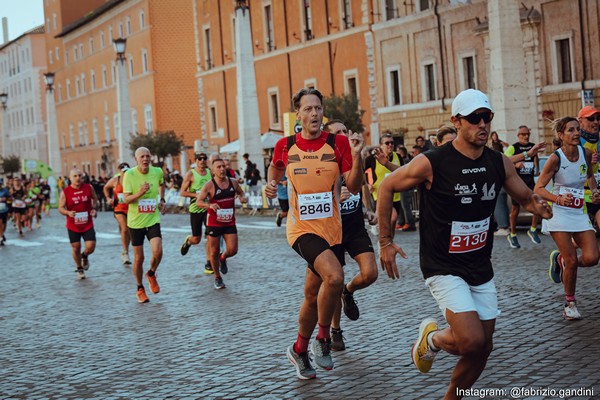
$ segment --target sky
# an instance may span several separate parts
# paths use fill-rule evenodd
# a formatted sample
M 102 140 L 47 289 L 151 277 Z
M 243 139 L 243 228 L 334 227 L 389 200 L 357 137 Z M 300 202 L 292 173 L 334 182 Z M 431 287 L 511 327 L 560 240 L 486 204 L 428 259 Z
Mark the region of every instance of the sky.
M 13 40 L 25 32 L 44 23 L 44 17 L 43 0 L 0 0 L 0 21 L 2 17 L 8 17 L 8 22 L 9 40 Z M 0 42 L 3 40 L 1 26 L 0 24 Z

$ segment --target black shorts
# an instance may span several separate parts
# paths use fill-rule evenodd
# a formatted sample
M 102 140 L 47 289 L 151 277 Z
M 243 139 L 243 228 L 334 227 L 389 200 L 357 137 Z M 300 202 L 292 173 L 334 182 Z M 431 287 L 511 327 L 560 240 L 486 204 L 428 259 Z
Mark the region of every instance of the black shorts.
M 369 236 L 364 226 L 356 227 L 351 228 L 353 229 L 344 230 L 343 234 L 342 247 L 353 259 L 357 256 L 363 253 L 374 253 L 373 245 Z M 345 261 L 344 263 L 341 265 L 345 265 Z
M 234 225 L 230 226 L 220 227 L 215 227 L 207 226 L 206 229 L 206 234 L 207 236 L 218 237 L 228 234 L 237 234 L 237 227 Z
M 600 208 L 600 204 L 586 203 L 587 212 L 590 219 L 593 219 Z
M 535 187 L 535 182 L 525 182 L 525 183 L 529 189 L 531 189 L 533 191 Z M 514 206 L 520 206 L 520 203 L 519 203 L 511 198 L 511 204 Z
M 284 212 L 288 212 L 289 210 L 289 200 L 287 199 L 278 199 L 279 205 L 282 211 Z
M 313 233 L 308 233 L 299 237 L 291 247 L 308 263 L 308 267 L 316 274 L 319 275 L 314 268 L 314 263 L 317 257 L 322 253 L 327 250 L 333 251 L 341 266 L 344 265 L 344 253 L 343 246 L 340 244 L 332 246 L 323 238 Z
M 80 243 L 80 242 L 83 237 L 84 242 L 92 241 L 96 242 L 96 234 L 94 229 L 93 227 L 88 230 L 84 232 L 76 232 L 68 229 L 67 228 L 69 237 L 70 243 Z
M 26 208 L 14 208 L 12 209 L 13 213 L 21 215 L 25 215 L 26 213 Z
M 7 222 L 8 212 L 4 212 L 6 213 L 0 213 L 0 220 L 6 225 Z
M 196 213 L 190 213 L 190 220 L 192 231 L 192 236 L 197 237 L 201 237 L 202 235 L 202 226 L 206 226 L 206 222 L 207 212 L 200 212 Z
M 404 212 L 402 207 L 402 203 L 401 201 L 397 201 L 392 203 L 393 207 L 396 211 L 398 215 L 404 215 Z
M 126 217 L 127 217 L 127 213 L 122 211 L 114 211 L 114 215 L 122 215 Z
M 150 241 L 152 239 L 156 237 L 162 237 L 160 227 L 160 223 L 156 224 L 146 228 L 128 228 L 130 233 L 131 241 L 132 246 L 142 246 L 144 242 L 144 238 L 146 238 Z

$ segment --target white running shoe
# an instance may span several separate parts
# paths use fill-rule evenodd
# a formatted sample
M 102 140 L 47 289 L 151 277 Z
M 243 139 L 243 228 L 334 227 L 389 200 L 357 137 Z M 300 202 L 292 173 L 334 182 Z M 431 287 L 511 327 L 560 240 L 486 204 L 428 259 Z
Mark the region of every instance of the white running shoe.
M 578 311 L 576 306 L 576 302 L 572 301 L 574 302 L 567 302 L 565 305 L 563 314 L 563 318 L 566 320 L 578 320 L 583 319 L 581 315 Z
M 76 273 L 77 279 L 81 280 L 86 278 L 84 270 L 80 268 L 81 269 L 77 269 Z
M 510 233 L 509 230 L 503 228 L 499 228 L 498 230 L 494 232 L 494 236 L 506 236 Z
M 122 253 L 121 258 L 122 264 L 125 265 L 130 265 L 131 263 L 130 259 L 128 255 L 128 253 Z

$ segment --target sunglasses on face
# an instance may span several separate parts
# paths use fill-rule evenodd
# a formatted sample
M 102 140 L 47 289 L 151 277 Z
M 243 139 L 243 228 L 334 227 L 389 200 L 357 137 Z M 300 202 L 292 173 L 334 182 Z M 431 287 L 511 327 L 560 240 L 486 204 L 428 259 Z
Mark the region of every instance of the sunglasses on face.
M 475 125 L 479 124 L 482 119 L 483 119 L 484 123 L 486 124 L 490 123 L 493 118 L 494 114 L 492 112 L 488 111 L 486 112 L 474 113 L 468 114 L 470 115 L 464 116 L 458 115 L 458 117 L 467 120 L 470 124 Z
M 383 142 L 384 145 L 392 145 L 395 143 L 392 141 L 388 141 L 390 142 Z
M 207 157 L 201 156 L 200 157 L 196 157 L 196 160 L 207 160 Z
M 595 116 L 587 117 L 586 118 L 587 120 L 591 122 L 597 121 L 596 122 L 600 121 L 600 115 L 593 115 Z

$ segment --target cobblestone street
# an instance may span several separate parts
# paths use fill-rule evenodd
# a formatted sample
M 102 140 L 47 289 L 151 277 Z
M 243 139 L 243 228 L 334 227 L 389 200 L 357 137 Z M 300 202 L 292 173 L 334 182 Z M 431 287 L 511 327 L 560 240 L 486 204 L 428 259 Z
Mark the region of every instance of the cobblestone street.
M 0 262 L 3 278 L 0 282 L 0 325 L 2 329 L 0 398 L 139 399 L 181 398 L 352 399 L 442 399 L 457 357 L 441 352 L 428 375 L 419 373 L 411 362 L 410 351 L 423 317 L 436 317 L 444 326 L 443 319 L 418 269 L 418 232 L 398 233 L 397 240 L 410 257 L 401 263 L 401 279 L 394 282 L 381 272 L 375 285 L 355 295 L 361 311 L 359 321 L 342 320 L 347 350 L 334 354 L 335 370 L 318 372 L 317 380 L 299 381 L 284 351 L 296 339 L 298 310 L 302 300 L 305 264 L 287 244 L 284 227 L 277 228 L 272 217 L 238 216 L 239 254 L 228 260 L 229 273 L 223 277 L 228 289 L 215 291 L 212 276 L 203 274 L 205 240 L 182 258 L 178 249 L 190 230 L 188 214 L 170 214 L 162 217 L 164 256 L 157 275 L 162 290 L 146 304 L 137 304 L 131 268 L 120 265 L 121 248 L 117 225 L 111 213 L 102 212 L 96 221 L 97 245 L 86 280 L 76 280 L 64 219 L 54 209 L 51 217 L 43 219 L 43 226 L 19 239 L 11 226 L 7 232 L 7 245 L 0 249 Z M 494 351 L 475 388 L 505 390 L 505 394 L 485 398 L 512 398 L 510 388 L 593 389 L 593 395 L 563 396 L 570 399 L 588 399 L 600 395 L 600 268 L 579 269 L 577 290 L 578 307 L 584 319 L 573 323 L 562 320 L 563 286 L 552 284 L 547 274 L 548 256 L 554 245 L 550 237 L 543 236 L 541 245 L 534 244 L 520 231 L 521 250 L 510 249 L 504 237 L 496 237 L 493 259 L 502 314 L 498 317 Z M 348 275 L 356 273 L 357 265 L 350 261 L 346 267 Z M 523 396 L 519 398 L 560 398 L 541 394 Z M 150 258 L 147 241 L 145 270 Z

